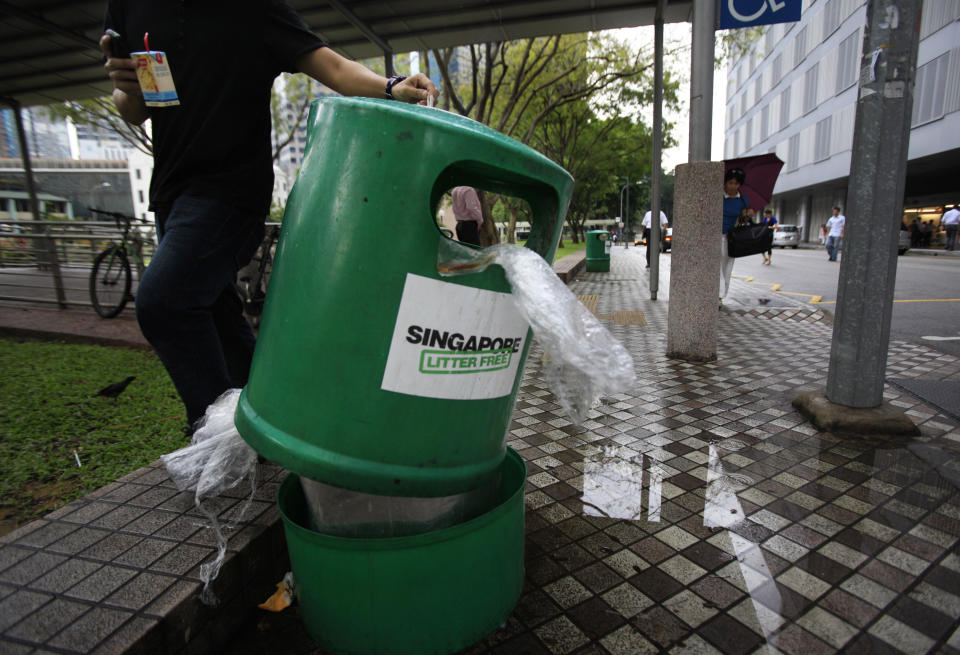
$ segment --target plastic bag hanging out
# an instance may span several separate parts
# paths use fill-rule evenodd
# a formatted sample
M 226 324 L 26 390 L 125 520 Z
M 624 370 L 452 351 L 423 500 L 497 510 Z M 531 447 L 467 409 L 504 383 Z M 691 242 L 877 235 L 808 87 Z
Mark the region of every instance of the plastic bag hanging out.
M 205 583 L 201 599 L 207 605 L 215 605 L 217 600 L 210 589 L 210 584 L 218 575 L 226 555 L 227 538 L 223 531 L 241 521 L 249 506 L 256 488 L 257 452 L 247 445 L 235 428 L 234 416 L 241 389 L 230 389 L 207 408 L 200 427 L 196 431 L 189 446 L 160 457 L 177 489 L 194 492 L 195 505 L 206 517 L 217 541 L 217 553 L 214 559 L 200 566 L 200 578 Z M 249 483 L 251 491 L 247 499 L 233 515 L 229 524 L 222 525 L 215 512 L 204 503 L 245 482 Z
M 438 271 L 443 277 L 481 272 L 491 264 L 498 264 L 505 270 L 518 310 L 531 326 L 535 336 L 545 351 L 544 371 L 545 379 L 558 402 L 574 423 L 581 424 L 585 419 L 588 411 L 602 396 L 620 392 L 632 386 L 636 378 L 631 356 L 624 347 L 583 305 L 557 276 L 543 258 L 530 249 L 512 244 L 502 244 L 479 250 L 467 247 L 449 239 L 442 239 L 438 255 Z

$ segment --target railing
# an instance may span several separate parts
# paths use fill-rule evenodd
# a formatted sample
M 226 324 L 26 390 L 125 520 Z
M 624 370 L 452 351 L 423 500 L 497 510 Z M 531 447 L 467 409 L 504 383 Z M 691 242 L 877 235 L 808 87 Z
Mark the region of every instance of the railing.
M 62 307 L 73 306 L 90 306 L 89 289 L 89 276 L 94 257 L 109 245 L 121 241 L 122 233 L 114 222 L 67 220 L 19 221 L 5 220 L 0 223 L 0 300 L 56 304 Z M 152 223 L 137 221 L 132 223 L 131 232 L 136 231 L 143 242 L 142 256 L 146 265 L 155 250 L 155 231 Z M 137 278 L 136 266 L 132 266 L 135 282 Z

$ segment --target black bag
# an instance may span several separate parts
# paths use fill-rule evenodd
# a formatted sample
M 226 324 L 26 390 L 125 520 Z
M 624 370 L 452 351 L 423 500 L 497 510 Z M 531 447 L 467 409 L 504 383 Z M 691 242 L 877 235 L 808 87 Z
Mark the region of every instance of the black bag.
M 735 258 L 763 253 L 771 249 L 773 240 L 773 231 L 767 225 L 759 224 L 752 224 L 730 228 L 726 235 L 728 242 L 728 255 Z

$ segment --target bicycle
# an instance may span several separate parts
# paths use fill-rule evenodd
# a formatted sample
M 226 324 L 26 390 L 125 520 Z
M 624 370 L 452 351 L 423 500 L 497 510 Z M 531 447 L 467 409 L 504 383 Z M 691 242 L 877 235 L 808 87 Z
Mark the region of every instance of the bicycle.
M 267 227 L 265 236 L 257 251 L 251 261 L 238 272 L 237 286 L 243 303 L 243 313 L 254 328 L 258 327 L 263 310 L 278 238 L 280 234 L 280 225 L 272 225 Z
M 136 266 L 139 281 L 146 267 L 143 257 L 144 240 L 137 230 L 131 230 L 131 226 L 137 219 L 120 213 L 90 208 L 93 213 L 113 218 L 121 234 L 120 244 L 113 243 L 95 257 L 89 281 L 89 288 L 91 303 L 97 314 L 103 318 L 112 318 L 117 316 L 134 297 L 131 292 L 132 278 L 130 259 L 132 258 Z

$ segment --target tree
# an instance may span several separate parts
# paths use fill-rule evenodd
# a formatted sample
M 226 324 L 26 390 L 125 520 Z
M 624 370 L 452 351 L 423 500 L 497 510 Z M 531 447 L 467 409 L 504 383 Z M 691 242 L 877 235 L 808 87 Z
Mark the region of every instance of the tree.
M 640 142 L 622 147 L 612 141 L 613 134 L 628 124 L 637 127 L 641 108 L 652 100 L 652 52 L 636 49 L 608 34 L 579 34 L 487 43 L 459 49 L 450 48 L 433 51 L 443 82 L 442 104 L 536 148 L 572 173 L 577 181 L 569 214 L 575 240 L 582 231 L 582 221 L 604 210 L 600 198 L 616 189 L 615 176 L 602 159 L 615 159 L 610 150 L 635 157 L 644 150 Z M 493 224 L 492 206 L 503 201 L 498 198 L 484 202 L 484 242 L 496 243 L 499 239 Z M 631 164 L 623 163 L 620 173 L 630 173 Z M 517 213 L 507 205 L 513 225 Z M 668 87 L 675 92 L 675 83 Z M 645 165 L 649 171 L 649 156 Z
M 111 96 L 103 96 L 83 100 L 69 101 L 63 103 L 48 105 L 48 112 L 51 118 L 68 119 L 77 125 L 87 125 L 106 132 L 116 134 L 132 147 L 147 154 L 152 154 L 152 140 L 150 131 L 147 123 L 139 125 L 131 125 L 122 118 L 114 106 Z

